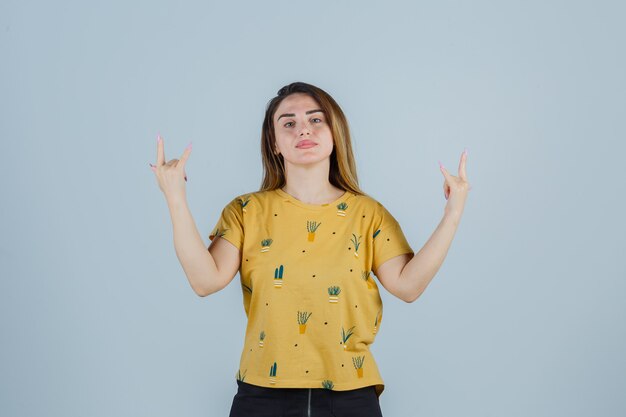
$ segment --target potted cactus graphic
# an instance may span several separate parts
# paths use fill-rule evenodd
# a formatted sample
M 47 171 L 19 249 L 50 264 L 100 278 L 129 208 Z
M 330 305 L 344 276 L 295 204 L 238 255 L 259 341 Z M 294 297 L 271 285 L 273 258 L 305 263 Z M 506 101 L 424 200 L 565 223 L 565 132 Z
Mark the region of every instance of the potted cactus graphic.
M 371 289 L 375 287 L 375 284 L 371 278 L 371 271 L 363 271 L 362 274 L 362 279 L 366 281 L 368 289 Z
M 312 313 L 302 312 L 298 311 L 298 315 L 299 331 L 300 334 L 304 334 L 306 330 L 306 324 Z
M 351 327 L 347 332 L 344 329 L 342 325 L 341 337 L 342 335 L 342 341 L 341 343 L 343 347 L 344 351 L 347 351 L 347 345 L 346 343 L 349 338 L 353 335 L 353 330 L 356 326 Z
M 360 241 L 361 236 L 358 237 L 358 239 L 354 233 L 352 234 L 353 238 L 351 240 L 355 247 L 354 256 L 358 258 L 358 250 L 360 245 Z
M 240 370 L 239 369 L 236 376 L 237 380 L 244 381 L 246 372 L 247 372 L 247 368 L 246 370 L 243 375 L 242 375 Z
M 246 210 L 245 206 L 249 203 L 249 196 L 245 201 L 241 198 L 238 199 L 238 201 L 242 208 L 242 210 L 245 214 Z
M 263 331 L 260 332 L 259 341 L 259 346 L 262 348 L 264 345 L 264 340 L 266 336 L 265 332 Z
M 341 291 L 341 290 L 339 286 L 330 286 L 332 287 L 328 287 L 329 298 L 329 302 L 332 303 L 337 303 L 338 301 L 338 295 Z
M 248 291 L 251 295 L 253 291 L 252 286 L 253 288 L 252 281 L 250 281 L 250 285 L 248 286 L 242 281 L 243 290 L 246 291 Z
M 366 356 L 361 356 L 363 357 L 354 357 L 352 358 L 353 364 L 356 370 L 357 370 L 357 374 L 358 378 L 362 378 L 363 376 L 363 364 L 365 357 Z
M 332 390 L 334 386 L 333 382 L 330 380 L 324 380 L 322 383 L 322 388 L 330 390 Z
M 337 211 L 337 215 L 340 216 L 346 216 L 346 212 L 344 211 L 346 210 L 348 206 L 345 202 L 341 202 L 341 203 L 337 205 L 338 210 Z
M 212 240 L 217 236 L 217 237 L 221 237 L 225 235 L 225 231 L 230 229 L 221 229 L 218 227 L 217 227 L 214 232 L 209 235 L 209 239 Z
M 321 224 L 314 221 L 307 221 L 308 239 L 309 243 L 310 242 L 314 241 L 315 235 L 315 233 L 317 229 Z
M 273 240 L 270 238 L 266 238 L 268 239 L 264 239 L 261 241 L 262 247 L 261 252 L 265 252 L 269 251 L 271 243 L 272 245 Z
M 269 380 L 271 384 L 275 384 L 276 382 L 277 367 L 277 363 L 275 361 L 272 367 L 271 365 L 270 371 Z
M 373 330 L 373 334 L 376 334 L 378 329 L 378 326 L 380 322 L 379 318 L 380 314 L 380 311 L 379 311 L 376 316 L 375 322 Z M 382 320 L 382 317 L 381 318 Z
M 274 287 L 278 289 L 282 288 L 283 280 L 283 265 L 279 265 L 281 266 L 279 268 L 275 268 Z

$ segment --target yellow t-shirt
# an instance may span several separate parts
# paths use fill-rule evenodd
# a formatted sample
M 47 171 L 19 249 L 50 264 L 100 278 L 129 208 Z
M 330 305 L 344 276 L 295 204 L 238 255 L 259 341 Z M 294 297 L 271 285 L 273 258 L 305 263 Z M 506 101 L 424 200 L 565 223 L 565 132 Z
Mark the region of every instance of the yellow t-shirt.
M 304 203 L 280 189 L 259 191 L 237 196 L 225 206 L 209 238 L 220 236 L 242 250 L 240 273 L 244 309 L 248 319 L 243 350 L 236 378 L 257 386 L 283 388 L 323 388 L 343 391 L 374 385 L 378 396 L 384 391 L 384 382 L 368 346 L 373 343 L 382 321 L 383 305 L 372 271 L 390 258 L 413 251 L 396 220 L 383 205 L 371 197 L 347 191 L 334 202 L 322 205 Z

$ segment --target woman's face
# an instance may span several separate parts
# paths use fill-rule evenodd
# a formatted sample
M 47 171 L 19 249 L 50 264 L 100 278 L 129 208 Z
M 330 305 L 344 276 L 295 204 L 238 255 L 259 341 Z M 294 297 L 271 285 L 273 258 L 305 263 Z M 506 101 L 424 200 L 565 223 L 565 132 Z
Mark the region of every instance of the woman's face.
M 282 101 L 274 114 L 274 121 L 276 141 L 276 146 L 285 160 L 294 165 L 304 165 L 316 163 L 329 157 L 332 152 L 334 144 L 331 130 L 327 118 L 316 101 L 308 95 L 303 93 L 293 93 Z

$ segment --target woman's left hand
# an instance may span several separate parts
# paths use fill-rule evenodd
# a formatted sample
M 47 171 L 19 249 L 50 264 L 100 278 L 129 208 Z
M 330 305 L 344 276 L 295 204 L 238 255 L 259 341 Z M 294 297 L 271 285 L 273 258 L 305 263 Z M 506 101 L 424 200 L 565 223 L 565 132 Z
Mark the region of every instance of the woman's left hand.
M 459 177 L 449 174 L 445 167 L 439 161 L 440 168 L 445 179 L 443 185 L 445 197 L 448 201 L 445 208 L 445 212 L 451 212 L 460 216 L 463 211 L 468 192 L 471 188 L 467 178 L 465 167 L 466 166 L 467 150 L 464 150 L 461 156 L 459 167 Z

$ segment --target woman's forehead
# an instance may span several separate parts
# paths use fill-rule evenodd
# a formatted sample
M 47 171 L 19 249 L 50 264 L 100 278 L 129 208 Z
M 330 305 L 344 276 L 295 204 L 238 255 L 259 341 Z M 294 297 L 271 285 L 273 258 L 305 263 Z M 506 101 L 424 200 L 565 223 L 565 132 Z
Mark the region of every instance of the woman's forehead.
M 285 98 L 278 106 L 277 111 L 293 113 L 296 112 L 303 112 L 307 110 L 311 110 L 320 107 L 316 100 L 310 96 L 306 94 L 300 93 L 295 93 Z

